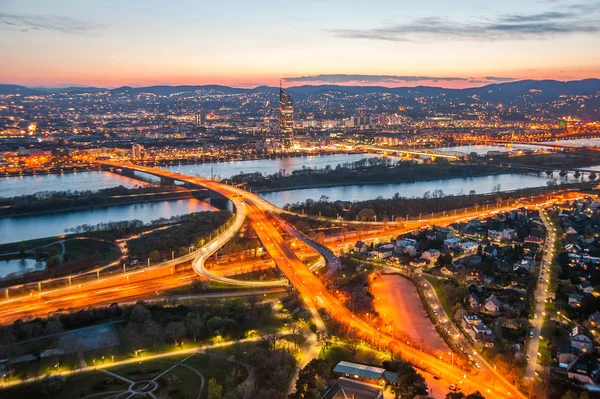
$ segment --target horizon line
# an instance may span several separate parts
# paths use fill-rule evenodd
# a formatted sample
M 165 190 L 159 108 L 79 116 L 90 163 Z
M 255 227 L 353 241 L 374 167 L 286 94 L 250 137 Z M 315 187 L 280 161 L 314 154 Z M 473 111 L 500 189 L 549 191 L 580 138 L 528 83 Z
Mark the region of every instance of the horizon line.
M 267 84 L 261 84 L 254 86 L 239 86 L 214 83 L 196 84 L 164 84 L 136 85 L 129 85 L 125 84 L 116 86 L 98 86 L 82 84 L 67 84 L 69 83 L 54 85 L 32 85 L 12 83 L 5 83 L 1 82 L 0 85 L 13 86 L 18 86 L 30 89 L 65 89 L 69 88 L 92 89 L 103 89 L 112 90 L 122 88 L 133 88 L 137 89 L 141 88 L 158 87 L 173 87 L 194 86 L 199 87 L 214 86 L 218 86 L 238 89 L 251 90 L 263 87 L 277 89 L 277 86 L 271 86 Z M 529 81 L 536 82 L 548 81 L 562 83 L 579 82 L 587 80 L 600 80 L 600 78 L 594 77 L 567 80 L 551 79 L 517 79 L 505 82 L 500 82 L 490 83 L 483 85 L 477 85 L 461 88 L 449 88 L 441 86 L 432 85 L 402 86 L 389 86 L 378 84 L 352 84 L 334 83 L 306 84 L 300 85 L 288 86 L 287 89 L 310 86 L 314 87 L 323 86 L 352 87 L 368 87 L 392 89 L 407 88 L 437 88 L 449 90 L 463 90 L 475 88 L 480 88 L 493 85 L 499 85 Z

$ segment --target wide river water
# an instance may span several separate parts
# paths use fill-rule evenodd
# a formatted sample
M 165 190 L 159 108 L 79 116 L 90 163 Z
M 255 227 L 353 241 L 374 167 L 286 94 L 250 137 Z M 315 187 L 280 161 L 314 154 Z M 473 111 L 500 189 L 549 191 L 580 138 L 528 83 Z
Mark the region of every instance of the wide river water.
M 308 199 L 318 200 L 322 195 L 326 196 L 329 200 L 358 201 L 373 199 L 380 197 L 385 198 L 391 198 L 397 193 L 402 197 L 421 197 L 427 192 L 433 193 L 434 190 L 442 190 L 445 195 L 469 194 L 472 189 L 480 194 L 492 192 L 494 188 L 499 186 L 501 191 L 508 191 L 525 188 L 545 186 L 552 179 L 543 174 L 537 175 L 504 174 L 498 175 L 467 178 L 460 178 L 402 183 L 367 185 L 359 185 L 303 189 L 264 193 L 260 195 L 265 199 L 280 208 L 289 203 L 303 202 Z M 554 173 L 554 179 L 558 183 L 566 181 L 574 181 L 571 176 L 567 180 L 559 179 L 558 173 Z
M 85 224 L 92 225 L 103 222 L 137 219 L 147 222 L 160 218 L 200 211 L 214 209 L 204 202 L 193 200 L 170 201 L 118 206 L 88 210 L 23 217 L 0 218 L 0 244 L 64 234 L 65 229 Z M 499 185 L 502 191 L 546 185 L 549 178 L 544 175 L 506 175 L 501 175 L 461 179 L 451 179 L 410 183 L 375 185 L 362 185 L 281 191 L 261 194 L 264 198 L 279 206 L 308 199 L 319 199 L 323 194 L 333 200 L 356 201 L 380 197 L 388 198 L 397 193 L 405 197 L 421 197 L 425 192 L 440 189 L 446 194 L 468 193 L 471 189 L 479 193 L 489 192 Z M 224 178 L 243 172 L 247 173 L 258 172 L 269 174 L 284 170 L 288 173 L 304 166 L 312 168 L 322 168 L 328 165 L 333 167 L 341 163 L 357 161 L 363 158 L 375 156 L 371 154 L 338 154 L 334 155 L 288 158 L 273 160 L 269 159 L 202 164 L 169 166 L 164 168 L 186 174 L 210 177 L 212 168 L 212 175 Z M 105 172 L 79 172 L 72 174 L 31 176 L 0 178 L 0 197 L 8 197 L 33 194 L 40 191 L 95 190 L 121 185 L 132 187 L 143 183 L 123 176 Z M 499 146 L 491 148 L 456 148 L 466 153 L 469 149 L 484 153 Z M 556 172 L 553 178 L 558 179 Z
M 206 202 L 193 199 L 181 200 L 143 203 L 131 205 L 123 205 L 69 212 L 64 212 L 32 216 L 0 218 L 0 244 L 28 240 L 65 234 L 65 229 L 79 226 L 84 224 L 93 225 L 105 222 L 131 220 L 136 219 L 147 222 L 161 218 L 168 218 L 172 216 L 186 214 L 193 212 L 208 211 L 216 210 Z

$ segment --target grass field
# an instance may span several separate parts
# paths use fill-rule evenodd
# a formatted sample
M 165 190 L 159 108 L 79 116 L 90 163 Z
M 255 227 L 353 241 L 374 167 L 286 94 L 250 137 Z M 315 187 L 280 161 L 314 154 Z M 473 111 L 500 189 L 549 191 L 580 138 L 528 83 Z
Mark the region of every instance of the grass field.
M 155 394 L 174 399 L 196 399 L 202 383 L 201 378 L 192 370 L 180 366 L 172 367 L 187 358 L 184 363 L 199 372 L 205 378 L 205 383 L 201 398 L 208 397 L 207 386 L 208 379 L 214 378 L 219 384 L 223 385 L 228 377 L 232 374 L 235 364 L 226 360 L 202 354 L 191 355 L 177 355 L 159 360 L 154 360 L 107 368 L 109 372 L 133 381 L 146 381 L 155 379 L 158 385 Z M 95 370 L 66 378 L 64 387 L 58 392 L 46 396 L 40 392 L 39 383 L 31 383 L 5 389 L 0 389 L 0 397 L 25 399 L 46 397 L 52 399 L 63 399 L 84 398 L 88 396 L 97 394 L 96 399 L 114 395 L 107 392 L 125 391 L 130 387 L 129 383 L 100 370 Z M 244 369 L 242 379 L 247 378 L 247 373 Z M 106 391 L 106 395 L 101 394 Z

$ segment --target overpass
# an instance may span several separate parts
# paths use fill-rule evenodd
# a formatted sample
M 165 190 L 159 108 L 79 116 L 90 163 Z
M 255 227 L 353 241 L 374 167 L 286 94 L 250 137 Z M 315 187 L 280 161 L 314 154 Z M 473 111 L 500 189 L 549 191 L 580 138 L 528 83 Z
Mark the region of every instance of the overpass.
M 161 171 L 160 169 L 152 168 L 147 168 L 147 171 L 129 167 L 124 167 L 120 164 L 109 162 L 99 162 L 103 170 L 133 178 L 140 178 L 136 176 L 136 172 L 153 176 L 159 179 L 161 186 L 173 186 L 177 181 L 189 187 L 193 187 L 199 189 L 193 191 L 193 196 L 198 199 L 206 200 L 212 205 L 220 209 L 225 209 L 229 201 L 228 199 L 216 191 L 210 190 L 201 184 L 185 179 L 179 179 L 176 177 L 180 174 L 174 174 L 174 176 L 167 176 L 156 171 Z
M 594 180 L 600 172 L 600 170 L 589 169 L 585 168 L 561 168 L 542 166 L 532 165 L 517 163 L 507 163 L 503 162 L 498 164 L 499 166 L 509 168 L 514 168 L 523 169 L 540 172 L 545 172 L 550 175 L 554 173 L 554 171 L 559 170 L 561 175 L 561 176 L 565 176 L 569 173 L 573 173 L 575 177 L 579 177 L 584 178 L 586 173 L 587 173 L 590 180 Z
M 446 380 L 453 383 L 459 383 L 474 390 L 479 390 L 485 394 L 490 393 L 497 398 L 524 397 L 517 388 L 508 382 L 504 377 L 492 370 L 482 368 L 478 374 L 474 374 L 444 361 L 435 356 L 420 351 L 412 346 L 381 331 L 354 314 L 339 301 L 303 263 L 285 241 L 280 231 L 282 227 L 289 232 L 294 232 L 294 228 L 290 226 L 282 226 L 276 216 L 277 208 L 256 195 L 235 187 L 212 180 L 182 175 L 177 173 L 130 164 L 104 163 L 105 165 L 124 168 L 201 186 L 218 193 L 232 201 L 239 216 L 245 214 L 268 252 L 278 267 L 300 294 L 309 309 L 313 311 L 320 307 L 360 338 L 378 347 L 387 349 L 420 367 L 441 375 Z M 231 236 L 227 235 L 205 252 L 213 251 L 220 244 L 224 244 Z M 316 245 L 312 246 L 328 259 L 332 259 L 331 255 Z M 316 323 L 319 329 L 325 329 L 317 317 Z
M 457 160 L 462 159 L 467 157 L 468 155 L 460 152 L 444 151 L 425 149 L 406 149 L 390 148 L 371 146 L 365 146 L 361 148 L 371 151 L 380 152 L 384 152 L 391 155 L 398 155 L 402 154 L 407 155 L 412 155 L 423 156 L 433 158 L 444 158 L 452 160 Z
M 537 146 L 544 147 L 548 147 L 558 149 L 581 150 L 585 150 L 596 151 L 600 152 L 600 148 L 598 147 L 576 146 L 577 145 L 560 144 L 548 142 L 538 142 L 518 141 L 498 140 L 494 140 L 490 139 L 485 141 L 494 144 L 516 144 Z

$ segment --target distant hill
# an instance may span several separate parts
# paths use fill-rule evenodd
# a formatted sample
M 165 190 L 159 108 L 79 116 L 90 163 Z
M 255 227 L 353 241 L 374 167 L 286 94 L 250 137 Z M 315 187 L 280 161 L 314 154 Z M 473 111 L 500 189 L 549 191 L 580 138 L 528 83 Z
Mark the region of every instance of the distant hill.
M 50 88 L 43 88 L 29 87 L 17 85 L 5 84 L 0 84 L 0 94 L 20 94 L 25 96 L 32 95 L 38 95 L 52 93 L 94 93 L 108 90 L 104 88 L 74 86 L 72 87 Z
M 328 85 L 304 85 L 285 88 L 292 96 L 296 95 L 300 98 L 321 93 L 334 92 L 353 94 L 388 93 L 408 98 L 413 98 L 423 96 L 435 96 L 444 94 L 449 98 L 461 99 L 475 95 L 479 96 L 481 100 L 493 102 L 512 101 L 529 93 L 531 97 L 541 101 L 555 98 L 562 94 L 571 95 L 586 95 L 600 92 L 600 79 L 587 79 L 576 81 L 536 80 L 527 80 L 494 84 L 476 88 L 454 89 L 426 86 L 392 88 L 381 86 L 350 86 Z M 112 89 L 92 87 L 36 88 L 6 84 L 0 84 L 0 94 L 19 94 L 25 96 L 52 93 L 94 93 L 108 90 L 112 95 L 149 93 L 161 96 L 171 96 L 181 93 L 188 93 L 198 91 L 209 91 L 227 94 L 262 93 L 277 93 L 278 87 L 260 86 L 252 89 L 238 88 L 220 85 L 184 85 L 178 86 L 160 85 L 144 87 L 133 87 L 125 86 Z

